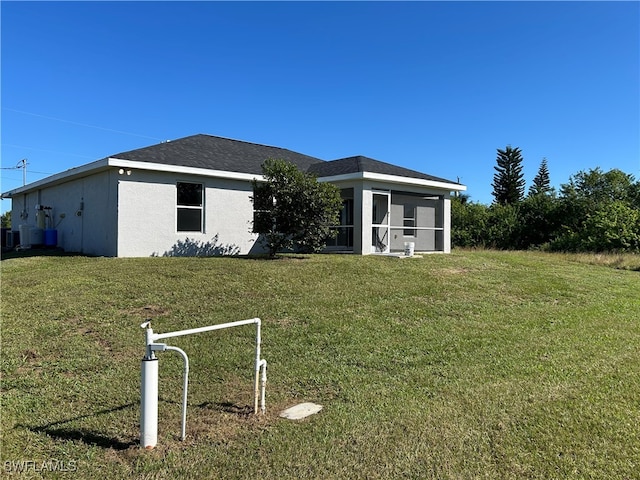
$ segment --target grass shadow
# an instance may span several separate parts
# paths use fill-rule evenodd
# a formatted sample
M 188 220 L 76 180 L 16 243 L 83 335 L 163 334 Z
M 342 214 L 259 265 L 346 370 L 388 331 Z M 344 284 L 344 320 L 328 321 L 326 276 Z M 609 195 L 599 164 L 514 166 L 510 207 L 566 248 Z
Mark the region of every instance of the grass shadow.
M 2 248 L 0 259 L 2 261 L 11 259 L 32 257 L 51 256 L 61 257 L 70 256 L 85 256 L 89 257 L 89 255 L 82 254 L 75 252 L 67 252 L 61 248 L 44 248 L 14 249 Z
M 65 424 L 84 419 L 120 411 L 133 407 L 138 407 L 138 403 L 130 403 L 109 409 L 102 410 L 97 412 L 55 422 L 40 426 L 18 425 L 14 428 L 25 428 L 35 433 L 43 433 L 56 440 L 71 441 L 79 441 L 87 445 L 100 447 L 106 449 L 121 450 L 125 450 L 138 444 L 138 440 L 132 441 L 123 441 L 117 438 L 107 436 L 100 433 L 82 428 L 64 427 Z
M 216 402 L 214 403 L 206 401 L 195 406 L 205 409 L 211 409 L 216 411 L 220 411 L 241 416 L 246 416 L 250 415 L 254 413 L 252 407 L 248 405 L 242 405 L 230 402 Z
M 124 442 L 116 438 L 103 435 L 82 429 L 52 428 L 42 428 L 36 427 L 29 429 L 37 433 L 44 433 L 56 440 L 71 441 L 79 441 L 87 445 L 100 447 L 105 449 L 122 450 L 126 450 L 133 446 L 138 445 L 139 441 L 134 441 Z
M 267 254 L 252 254 L 251 253 L 244 255 L 237 255 L 230 258 L 242 260 L 265 261 L 275 261 L 298 260 L 308 260 L 310 254 L 281 253 L 277 254 L 272 257 Z

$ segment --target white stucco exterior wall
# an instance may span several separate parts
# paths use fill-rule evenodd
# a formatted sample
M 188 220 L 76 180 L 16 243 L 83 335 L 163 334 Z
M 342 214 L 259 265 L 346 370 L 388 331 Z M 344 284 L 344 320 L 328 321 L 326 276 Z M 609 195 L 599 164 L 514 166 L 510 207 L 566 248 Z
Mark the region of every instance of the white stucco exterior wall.
M 131 175 L 120 175 L 118 191 L 118 240 L 117 257 L 141 257 L 154 255 L 163 256 L 181 242 L 213 243 L 217 234 L 217 245 L 229 246 L 241 254 L 247 254 L 254 249 L 257 238 L 256 234 L 250 233 L 253 216 L 253 206 L 251 201 L 252 187 L 249 181 L 187 175 L 175 173 L 132 170 Z M 177 186 L 178 182 L 202 183 L 204 187 L 204 232 L 177 232 Z
M 52 177 L 12 192 L 12 230 L 18 230 L 21 223 L 36 227 L 36 204 L 52 206 L 53 225 L 58 231 L 58 245 L 67 251 L 95 255 L 126 257 L 141 257 L 171 253 L 189 239 L 192 246 L 206 244 L 221 247 L 238 254 L 263 253 L 257 234 L 251 233 L 253 214 L 251 175 L 209 170 L 139 163 L 115 159 L 105 159 Z M 390 191 L 401 197 L 403 192 L 440 197 L 443 226 L 441 252 L 450 253 L 451 206 L 449 184 L 420 185 L 420 180 L 375 174 L 371 179 L 366 172 L 355 176 L 321 178 L 345 189 L 353 189 L 353 253 L 371 254 L 373 198 L 375 190 Z M 178 182 L 202 183 L 204 187 L 204 227 L 202 232 L 177 232 L 177 186 Z M 402 245 L 399 238 L 390 248 L 398 250 Z M 394 226 L 392 217 L 392 226 L 401 231 L 401 222 Z
M 53 208 L 50 212 L 52 227 L 57 230 L 57 245 L 66 251 L 92 255 L 116 256 L 117 222 L 117 181 L 113 171 L 103 171 L 62 183 L 44 187 L 14 196 L 12 200 L 12 230 L 19 230 L 20 224 L 26 224 L 32 227 L 36 227 L 36 205 L 43 205 Z
M 445 195 L 443 202 L 443 216 L 444 214 L 443 223 L 444 230 L 443 233 L 443 253 L 451 253 L 451 205 L 450 194 L 448 191 Z

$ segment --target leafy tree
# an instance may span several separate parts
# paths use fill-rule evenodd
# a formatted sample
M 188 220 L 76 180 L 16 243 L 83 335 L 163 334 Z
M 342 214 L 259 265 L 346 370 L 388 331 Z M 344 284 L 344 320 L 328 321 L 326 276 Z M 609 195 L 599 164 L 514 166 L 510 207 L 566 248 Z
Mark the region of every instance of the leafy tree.
M 2 214 L 1 219 L 1 227 L 3 228 L 7 228 L 11 227 L 11 210 L 9 210 Z
M 451 242 L 454 247 L 484 247 L 486 240 L 485 232 L 489 215 L 489 211 L 488 207 L 482 204 L 469 201 L 469 196 L 465 194 L 451 199 Z
M 315 176 L 300 171 L 295 165 L 280 159 L 267 159 L 263 165 L 265 182 L 253 181 L 254 194 L 252 198 L 254 205 L 254 212 L 253 232 L 262 234 L 261 240 L 273 258 L 280 250 L 293 249 L 305 252 L 318 252 L 326 245 L 326 240 L 338 234 L 331 227 L 337 224 L 342 203 L 339 189 L 331 184 L 318 182 Z
M 534 178 L 528 194 L 530 196 L 538 194 L 547 194 L 551 192 L 550 177 L 546 158 L 543 158 L 537 174 Z
M 635 181 L 633 176 L 616 169 L 604 173 L 599 167 L 588 171 L 581 171 L 571 177 L 568 183 L 561 185 L 557 217 L 562 220 L 558 237 L 550 246 L 556 250 L 581 251 L 603 251 L 608 250 L 631 251 L 640 251 L 640 247 L 636 242 L 634 234 L 638 233 L 640 227 L 635 223 L 635 217 L 640 211 L 640 182 Z
M 499 204 L 497 203 L 490 206 L 488 210 L 488 216 L 486 228 L 484 234 L 486 238 L 486 245 L 492 248 L 503 249 L 514 249 L 520 231 L 519 204 Z
M 468 203 L 470 199 L 470 195 L 464 193 L 456 192 L 456 195 L 451 199 L 462 205 L 464 205 Z
M 493 167 L 497 171 L 492 184 L 493 190 L 492 194 L 495 199 L 495 203 L 502 205 L 514 204 L 518 202 L 523 198 L 525 182 L 522 170 L 523 168 L 522 163 L 523 159 L 519 148 L 514 148 L 508 146 L 503 150 L 497 149 L 498 154 L 497 159 L 497 166 Z
M 571 177 L 568 184 L 561 185 L 561 193 L 566 197 L 575 196 L 583 199 L 587 199 L 593 204 L 597 204 L 602 202 L 619 200 L 627 202 L 633 200 L 635 192 L 633 175 L 627 174 L 618 169 L 613 169 L 605 173 L 598 167 L 587 172 L 581 171 Z
M 640 211 L 619 200 L 603 204 L 593 215 L 591 215 L 584 221 L 584 229 L 578 233 L 581 241 L 581 249 L 591 251 L 614 251 L 619 252 L 640 251 Z
M 452 199 L 452 242 L 454 246 L 518 249 L 541 248 L 566 251 L 599 251 L 640 252 L 640 182 L 635 180 L 633 176 L 616 169 L 604 172 L 599 168 L 580 172 L 570 177 L 569 183 L 561 185 L 559 196 L 553 188 L 546 190 L 544 159 L 534 189 L 526 198 L 513 203 L 494 203 L 488 207 L 470 202 L 465 199 Z
M 527 196 L 519 205 L 519 231 L 513 248 L 524 249 L 528 249 L 543 246 L 554 240 L 557 235 L 558 228 L 560 227 L 560 219 L 557 214 L 558 206 L 558 201 L 555 195 L 540 193 Z

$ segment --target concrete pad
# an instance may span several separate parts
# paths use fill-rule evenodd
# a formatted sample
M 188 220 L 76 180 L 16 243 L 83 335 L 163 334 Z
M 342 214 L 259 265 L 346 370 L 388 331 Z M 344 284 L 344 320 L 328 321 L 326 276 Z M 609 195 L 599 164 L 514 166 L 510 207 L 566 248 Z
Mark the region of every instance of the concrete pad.
M 315 404 L 310 402 L 306 402 L 294 406 L 287 409 L 281 412 L 279 416 L 283 418 L 289 419 L 293 420 L 302 419 L 314 414 L 318 413 L 323 408 L 322 405 Z
M 405 253 L 398 252 L 395 252 L 391 253 L 377 253 L 373 255 L 383 256 L 401 259 L 418 258 L 422 258 L 422 254 L 415 254 L 410 256 L 403 254 Z

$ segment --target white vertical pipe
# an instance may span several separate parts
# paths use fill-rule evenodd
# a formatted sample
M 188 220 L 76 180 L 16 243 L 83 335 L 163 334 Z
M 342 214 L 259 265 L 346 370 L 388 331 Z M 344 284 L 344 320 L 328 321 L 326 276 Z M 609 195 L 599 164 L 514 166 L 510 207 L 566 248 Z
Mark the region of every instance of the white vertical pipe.
M 178 352 L 183 358 L 184 362 L 183 387 L 182 421 L 181 436 L 181 440 L 184 441 L 186 437 L 186 425 L 187 403 L 188 380 L 189 368 L 189 362 L 188 357 L 185 352 L 181 349 L 177 347 L 170 346 L 166 346 L 166 350 L 170 350 Z
M 157 443 L 158 421 L 158 362 L 157 358 L 149 358 L 145 357 L 142 361 L 141 372 L 141 409 L 140 432 L 140 442 L 142 448 L 149 449 L 153 449 Z
M 254 414 L 258 414 L 259 388 L 260 359 L 261 339 L 261 322 L 259 318 L 256 318 L 257 331 L 256 335 L 255 370 L 254 399 Z
M 262 370 L 261 385 L 261 410 L 264 415 L 266 410 L 265 399 L 265 393 L 267 377 L 266 371 L 267 369 L 267 361 L 263 359 L 260 362 Z

